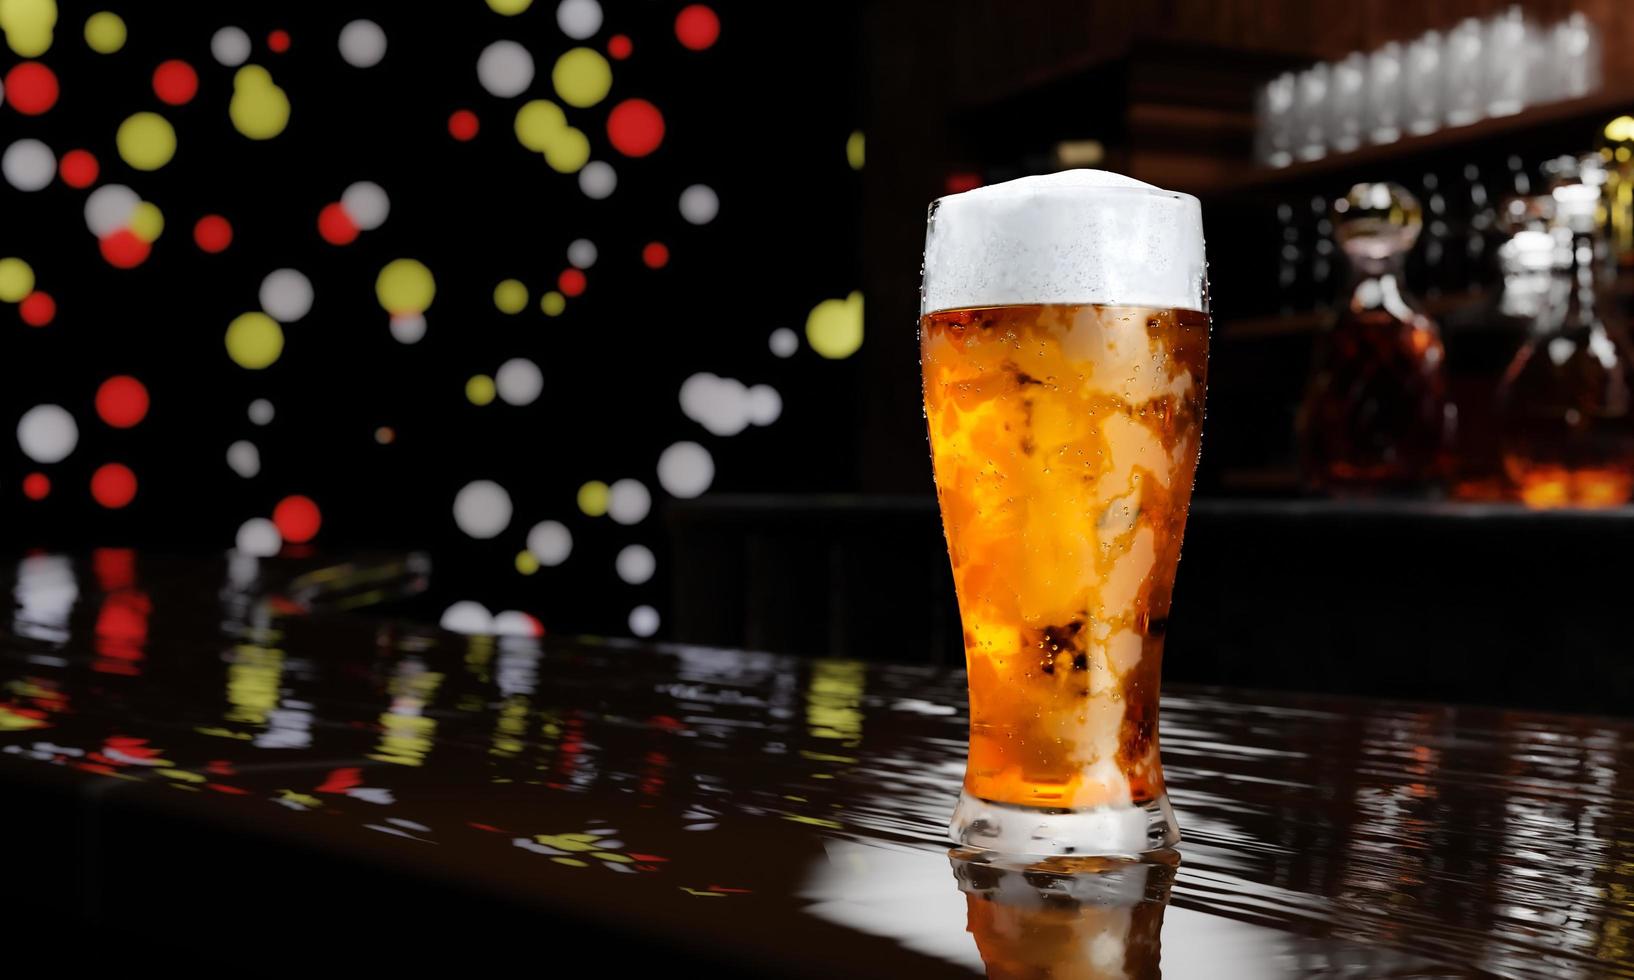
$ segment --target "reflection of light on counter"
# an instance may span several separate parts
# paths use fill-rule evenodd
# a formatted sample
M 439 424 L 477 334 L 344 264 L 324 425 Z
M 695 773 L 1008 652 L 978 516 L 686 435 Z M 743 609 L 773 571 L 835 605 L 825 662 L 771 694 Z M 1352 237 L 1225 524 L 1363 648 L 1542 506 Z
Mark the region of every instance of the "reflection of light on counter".
M 14 597 L 17 606 L 13 620 L 13 631 L 17 636 L 59 644 L 69 640 L 68 624 L 71 611 L 80 594 L 72 566 L 68 558 L 56 555 L 37 555 L 25 558 L 18 563 Z
M 372 760 L 410 766 L 420 766 L 432 748 L 437 721 L 423 715 L 424 710 L 433 699 L 444 678 L 443 674 L 427 670 L 423 662 L 416 659 L 406 659 L 400 663 L 388 689 L 392 699 L 390 707 L 379 719 L 383 731 L 376 751 L 368 756 Z
M 807 693 L 807 722 L 809 733 L 814 737 L 840 740 L 847 746 L 859 745 L 863 722 L 860 706 L 865 687 L 866 664 L 858 661 L 831 659 L 819 659 L 812 663 L 812 674 Z
M 526 643 L 507 642 L 503 645 L 498 660 L 496 681 L 500 692 L 504 697 L 495 715 L 495 729 L 490 750 L 491 754 L 503 757 L 513 757 L 524 749 L 528 715 L 531 705 L 528 695 L 532 693 L 536 685 L 540 652 L 536 644 L 530 641 Z
M 234 650 L 229 659 L 227 698 L 231 707 L 225 717 L 229 721 L 260 725 L 266 723 L 269 712 L 276 708 L 281 681 L 284 655 L 281 650 L 251 645 L 241 645 Z

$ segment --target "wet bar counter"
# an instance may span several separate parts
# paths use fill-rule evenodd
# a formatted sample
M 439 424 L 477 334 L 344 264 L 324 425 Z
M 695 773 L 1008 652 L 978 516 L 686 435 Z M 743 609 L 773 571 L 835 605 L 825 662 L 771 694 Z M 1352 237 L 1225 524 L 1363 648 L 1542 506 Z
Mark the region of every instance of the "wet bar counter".
M 1024 873 L 949 850 L 942 833 L 964 766 L 963 676 L 954 670 L 549 636 L 466 637 L 402 623 L 356 607 L 420 584 L 414 561 L 346 566 L 165 562 L 103 551 L 81 562 L 38 555 L 11 567 L 15 607 L 0 643 L 0 901 L 9 929 L 0 963 L 70 975 L 84 963 L 203 976 L 561 973 L 621 975 L 651 967 L 732 975 L 921 976 L 1076 976 L 1267 977 L 1312 975 L 1574 977 L 1634 973 L 1634 724 L 1594 718 L 1173 685 L 1163 707 L 1163 755 L 1184 836 L 1178 865 L 1107 866 L 1092 874 Z

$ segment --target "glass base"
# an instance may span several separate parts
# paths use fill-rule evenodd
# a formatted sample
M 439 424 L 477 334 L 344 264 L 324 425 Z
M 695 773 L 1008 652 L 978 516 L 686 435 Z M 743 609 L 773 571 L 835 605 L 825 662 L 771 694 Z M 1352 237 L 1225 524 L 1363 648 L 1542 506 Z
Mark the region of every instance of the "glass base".
M 1144 804 L 1075 810 L 1032 807 L 988 801 L 962 791 L 950 825 L 950 836 L 958 844 L 987 851 L 1018 855 L 1135 857 L 1174 846 L 1182 839 L 1166 793 Z

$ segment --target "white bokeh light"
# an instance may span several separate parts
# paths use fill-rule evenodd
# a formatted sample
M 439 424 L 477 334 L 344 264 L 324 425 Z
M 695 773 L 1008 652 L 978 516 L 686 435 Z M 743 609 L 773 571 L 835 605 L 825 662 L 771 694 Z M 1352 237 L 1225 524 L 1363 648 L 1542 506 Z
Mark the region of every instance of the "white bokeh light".
M 249 404 L 247 412 L 249 420 L 255 425 L 264 426 L 270 423 L 275 418 L 275 409 L 273 404 L 265 398 L 257 398 Z
M 482 87 L 491 94 L 500 98 L 509 98 L 522 94 L 533 81 L 535 68 L 532 56 L 521 44 L 510 40 L 501 40 L 488 45 L 480 54 L 477 63 L 477 76 Z
M 85 219 L 90 232 L 100 239 L 123 228 L 128 224 L 140 202 L 139 196 L 129 187 L 116 184 L 106 184 L 94 190 L 88 195 L 84 208 Z
M 281 535 L 276 526 L 271 520 L 264 518 L 253 518 L 244 522 L 237 531 L 235 538 L 236 551 L 256 557 L 270 557 L 277 554 L 282 544 Z
M 656 560 L 651 550 L 641 544 L 632 544 L 620 550 L 615 559 L 615 569 L 619 578 L 627 584 L 636 585 L 644 584 L 652 578 L 656 569 Z
M 617 173 L 611 165 L 603 161 L 590 161 L 579 171 L 578 178 L 580 189 L 589 199 L 600 200 L 609 197 L 617 187 Z
M 498 484 L 488 480 L 478 480 L 467 484 L 457 493 L 453 506 L 455 522 L 461 531 L 474 538 L 489 539 L 503 532 L 510 522 L 512 514 L 512 504 L 509 494 Z
M 495 374 L 495 387 L 500 398 L 510 405 L 523 406 L 536 401 L 542 393 L 544 385 L 543 374 L 534 362 L 521 358 L 514 358 L 503 363 Z
M 671 445 L 660 455 L 657 466 L 658 481 L 665 491 L 678 498 L 688 499 L 696 497 L 707 491 L 713 480 L 715 473 L 714 461 L 708 450 L 696 442 L 682 441 Z
M 390 205 L 389 196 L 379 184 L 369 181 L 360 181 L 349 185 L 343 192 L 340 202 L 343 210 L 362 231 L 378 229 L 389 217 Z
M 247 33 L 238 27 L 228 26 L 220 29 L 212 36 L 210 47 L 212 55 L 218 63 L 228 67 L 236 67 L 243 64 L 250 56 L 252 49 L 252 43 Z
M 285 268 L 276 270 L 265 277 L 260 287 L 258 298 L 263 310 L 279 322 L 288 323 L 300 320 L 310 311 L 314 297 L 312 284 L 305 275 L 294 269 Z
M 255 477 L 260 471 L 261 464 L 259 450 L 253 443 L 247 440 L 239 440 L 231 444 L 227 450 L 226 459 L 229 466 L 238 476 L 247 479 Z
M 679 205 L 680 212 L 685 220 L 694 225 L 701 225 L 709 223 L 717 216 L 719 209 L 719 198 L 715 191 L 706 185 L 696 184 L 688 187 L 680 194 Z
M 747 394 L 749 419 L 752 424 L 759 426 L 770 425 L 780 417 L 783 402 L 778 392 L 769 385 L 759 384 L 749 388 Z
M 598 257 L 598 249 L 591 240 L 580 238 L 570 243 L 567 252 L 569 263 L 580 269 L 588 269 L 594 265 Z
M 453 603 L 445 610 L 440 618 L 440 627 L 450 632 L 471 635 L 485 635 L 492 634 L 494 630 L 494 618 L 487 608 L 475 601 L 465 600 Z
M 369 68 L 379 63 L 385 55 L 387 48 L 387 38 L 382 28 L 375 22 L 364 19 L 348 22 L 339 33 L 338 46 L 341 56 L 349 65 L 359 68 Z
M 78 433 L 77 425 L 72 415 L 62 407 L 50 404 L 34 406 L 22 416 L 17 427 L 18 443 L 24 454 L 36 462 L 44 464 L 56 463 L 70 455 L 77 445 Z
M 572 537 L 568 528 L 559 522 L 552 520 L 546 520 L 535 525 L 529 532 L 527 538 L 527 549 L 543 566 L 557 566 L 566 561 L 572 551 Z
M 781 327 L 774 330 L 770 335 L 768 341 L 769 348 L 774 355 L 780 358 L 787 358 L 792 356 L 797 352 L 799 344 L 798 336 L 794 330 L 786 327 Z
M 390 322 L 390 330 L 394 339 L 403 344 L 414 344 L 420 341 L 425 335 L 428 323 L 422 314 L 399 314 L 391 317 Z
M 515 610 L 505 610 L 493 617 L 491 630 L 494 635 L 504 637 L 536 637 L 543 634 L 543 628 L 537 619 L 526 613 Z
M 30 192 L 41 190 L 50 184 L 56 172 L 56 157 L 45 143 L 35 139 L 20 139 L 8 146 L 0 158 L 0 171 L 8 183 L 19 191 Z
M 609 489 L 607 513 L 615 522 L 625 525 L 632 525 L 638 523 L 646 518 L 651 508 L 651 495 L 646 486 L 634 479 L 621 479 L 612 484 Z
M 583 40 L 592 37 L 601 27 L 603 20 L 603 12 L 597 0 L 564 0 L 557 7 L 556 18 L 559 27 L 567 37 L 577 40 Z
M 660 624 L 660 617 L 656 609 L 648 605 L 642 605 L 631 610 L 628 619 L 628 625 L 632 634 L 639 637 L 650 637 L 658 631 Z

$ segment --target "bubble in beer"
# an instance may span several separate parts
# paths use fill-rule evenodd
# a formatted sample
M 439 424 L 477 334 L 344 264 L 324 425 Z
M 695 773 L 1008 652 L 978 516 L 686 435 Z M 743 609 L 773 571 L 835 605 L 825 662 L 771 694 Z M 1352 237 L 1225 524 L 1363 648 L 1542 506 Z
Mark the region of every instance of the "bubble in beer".
M 652 578 L 656 569 L 656 560 L 651 550 L 642 545 L 634 544 L 621 549 L 615 560 L 615 570 L 620 579 L 628 584 L 635 585 L 644 584 Z
M 651 505 L 651 496 L 644 484 L 632 479 L 620 479 L 610 486 L 607 499 L 607 513 L 615 522 L 625 525 L 633 525 L 647 518 Z
M 490 539 L 500 534 L 509 525 L 512 514 L 512 504 L 509 494 L 498 484 L 489 480 L 477 480 L 466 484 L 456 495 L 453 506 L 453 512 L 456 524 L 462 532 L 476 539 Z
M 685 499 L 695 498 L 708 490 L 715 476 L 715 465 L 708 450 L 696 442 L 683 441 L 676 443 L 665 449 L 658 460 L 657 469 L 659 485 L 674 497 Z
M 557 566 L 566 561 L 572 550 L 572 537 L 568 528 L 561 523 L 553 520 L 546 520 L 535 525 L 529 532 L 527 538 L 527 550 L 542 564 L 548 566 Z

